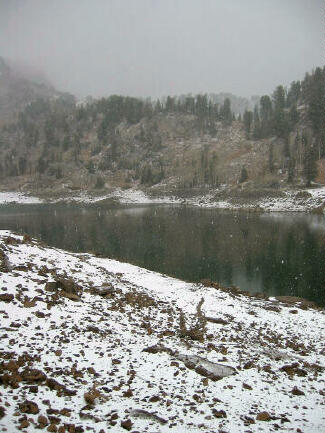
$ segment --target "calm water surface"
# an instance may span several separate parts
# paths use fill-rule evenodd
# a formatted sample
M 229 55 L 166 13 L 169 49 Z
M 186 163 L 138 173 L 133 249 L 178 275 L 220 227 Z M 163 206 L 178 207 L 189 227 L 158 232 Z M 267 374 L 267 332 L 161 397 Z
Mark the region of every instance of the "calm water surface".
M 0 228 L 23 232 L 39 238 L 51 245 L 77 252 L 92 252 L 132 263 L 189 281 L 198 281 L 204 278 L 208 278 L 226 285 L 234 285 L 253 292 L 264 292 L 270 295 L 290 295 L 301 296 L 324 305 L 325 271 L 325 217 L 315 215 L 287 213 L 255 214 L 170 206 L 162 207 L 153 206 L 106 209 L 56 205 L 1 205 L 0 210 Z

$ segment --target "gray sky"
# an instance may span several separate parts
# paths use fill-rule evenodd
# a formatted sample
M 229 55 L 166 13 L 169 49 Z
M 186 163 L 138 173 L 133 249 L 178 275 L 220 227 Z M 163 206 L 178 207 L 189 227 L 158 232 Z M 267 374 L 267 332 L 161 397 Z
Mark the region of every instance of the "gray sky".
M 158 96 L 172 94 L 207 92 L 230 92 L 243 96 L 271 93 L 277 84 L 288 84 L 294 80 L 303 78 L 304 73 L 324 64 L 323 41 L 324 0 L 0 0 L 0 55 L 26 64 L 45 73 L 56 87 L 79 95 L 108 95 L 113 93 L 137 96 Z

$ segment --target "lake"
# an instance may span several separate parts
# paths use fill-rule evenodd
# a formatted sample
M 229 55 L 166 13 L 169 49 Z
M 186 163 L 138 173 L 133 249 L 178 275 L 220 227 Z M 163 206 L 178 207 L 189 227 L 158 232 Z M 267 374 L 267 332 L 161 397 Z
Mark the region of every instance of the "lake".
M 189 281 L 196 282 L 206 278 L 219 282 L 226 286 L 237 286 L 243 290 L 266 293 L 270 295 L 291 295 L 304 297 L 324 306 L 325 268 L 325 216 L 297 213 L 257 213 L 237 212 L 176 206 L 138 206 L 114 208 L 72 205 L 0 205 L 0 228 L 29 234 L 40 239 L 50 245 L 76 252 L 90 252 L 128 262 Z

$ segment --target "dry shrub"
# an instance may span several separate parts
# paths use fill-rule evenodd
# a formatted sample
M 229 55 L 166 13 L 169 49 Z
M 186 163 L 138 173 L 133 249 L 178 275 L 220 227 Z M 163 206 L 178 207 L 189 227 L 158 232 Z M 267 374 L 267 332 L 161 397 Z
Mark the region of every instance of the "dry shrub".
M 206 326 L 207 322 L 206 318 L 202 312 L 202 306 L 204 302 L 203 296 L 197 306 L 196 311 L 193 322 L 187 327 L 184 313 L 181 310 L 179 320 L 179 327 L 180 331 L 179 334 L 181 338 L 189 338 L 192 340 L 203 342 L 205 337 L 206 331 Z
M 142 309 L 143 308 L 147 308 L 152 306 L 156 306 L 156 302 L 153 298 L 148 295 L 144 293 L 134 292 L 130 291 L 125 294 L 124 298 L 122 298 L 122 302 L 124 302 L 136 308 Z

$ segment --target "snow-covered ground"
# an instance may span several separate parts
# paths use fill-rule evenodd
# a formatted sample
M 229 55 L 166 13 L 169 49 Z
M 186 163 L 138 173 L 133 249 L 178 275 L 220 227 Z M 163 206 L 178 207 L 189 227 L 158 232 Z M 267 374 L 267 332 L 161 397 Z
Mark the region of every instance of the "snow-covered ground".
M 259 200 L 249 201 L 239 204 L 231 202 L 231 200 L 215 201 L 212 194 L 202 197 L 188 200 L 187 203 L 195 206 L 219 208 L 224 209 L 258 209 L 263 211 L 267 211 L 282 212 L 280 211 L 304 212 L 319 208 L 323 206 L 322 212 L 325 212 L 325 187 L 314 189 L 309 189 L 305 190 L 306 196 L 300 194 L 302 193 L 288 190 L 283 192 L 284 197 L 268 198 L 264 198 Z
M 15 203 L 28 204 L 32 204 L 41 203 L 44 201 L 36 197 L 30 196 L 20 192 L 0 192 L 0 204 Z
M 38 427 L 57 432 L 165 432 L 188 433 L 193 432 L 214 433 L 220 431 L 232 433 L 285 431 L 318 433 L 325 430 L 325 346 L 324 342 L 325 316 L 324 311 L 307 308 L 303 303 L 285 304 L 273 299 L 261 300 L 214 287 L 187 283 L 128 264 L 84 254 L 74 254 L 47 247 L 27 237 L 17 236 L 7 231 L 0 231 L 0 308 L 1 320 L 0 361 L 0 425 L 5 432 L 36 431 Z

